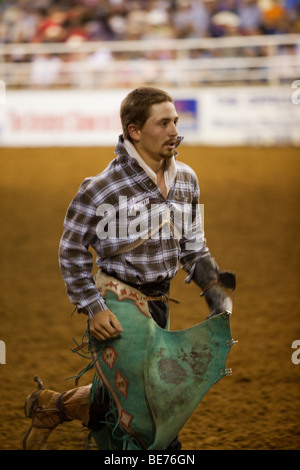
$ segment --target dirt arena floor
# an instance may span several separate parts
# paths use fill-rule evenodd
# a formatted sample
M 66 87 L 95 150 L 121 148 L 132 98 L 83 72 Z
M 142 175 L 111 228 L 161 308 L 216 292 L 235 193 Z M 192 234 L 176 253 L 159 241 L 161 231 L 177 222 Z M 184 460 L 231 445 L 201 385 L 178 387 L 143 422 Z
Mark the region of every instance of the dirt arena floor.
M 221 268 L 237 271 L 237 284 L 231 326 L 233 339 L 238 340 L 229 353 L 227 366 L 232 369 L 232 376 L 223 377 L 206 395 L 180 433 L 184 450 L 285 450 L 300 449 L 300 365 L 292 363 L 292 342 L 300 339 L 299 249 L 300 245 L 299 196 L 300 150 L 295 148 L 201 148 L 181 146 L 179 159 L 191 165 L 198 175 L 201 188 L 201 201 L 204 205 L 207 244 Z M 76 314 L 71 316 L 73 308 L 67 297 L 58 266 L 57 251 L 66 209 L 84 177 L 99 173 L 113 157 L 113 148 L 53 149 L 1 149 L 0 187 L 1 191 L 1 266 L 0 339 L 6 344 L 6 364 L 0 365 L 0 450 L 22 450 L 22 439 L 31 422 L 23 415 L 24 398 L 36 388 L 32 378 L 39 374 L 47 387 L 61 392 L 74 386 L 74 377 L 88 362 L 72 352 L 73 338 L 80 341 L 86 325 L 86 317 Z M 187 328 L 205 319 L 207 309 L 195 285 L 184 285 L 184 272 L 179 272 L 173 282 L 171 294 L 181 302 L 172 306 L 172 329 Z M 79 422 L 71 422 L 59 427 L 51 436 L 49 450 L 85 449 L 87 432 Z M 78 384 L 83 385 L 91 381 L 93 373 L 86 373 Z

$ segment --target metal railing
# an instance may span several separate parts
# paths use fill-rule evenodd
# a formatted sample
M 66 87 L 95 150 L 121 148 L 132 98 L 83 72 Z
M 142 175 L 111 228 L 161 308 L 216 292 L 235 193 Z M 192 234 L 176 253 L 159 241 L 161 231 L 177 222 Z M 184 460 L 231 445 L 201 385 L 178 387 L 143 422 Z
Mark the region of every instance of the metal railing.
M 131 87 L 143 84 L 149 84 L 157 86 L 188 87 L 209 85 L 256 84 L 278 84 L 300 78 L 300 35 L 294 34 L 284 35 L 250 36 L 235 37 L 139 41 L 90 42 L 10 44 L 0 45 L 0 79 L 5 82 L 7 88 L 62 88 L 66 87 L 79 88 L 108 88 Z

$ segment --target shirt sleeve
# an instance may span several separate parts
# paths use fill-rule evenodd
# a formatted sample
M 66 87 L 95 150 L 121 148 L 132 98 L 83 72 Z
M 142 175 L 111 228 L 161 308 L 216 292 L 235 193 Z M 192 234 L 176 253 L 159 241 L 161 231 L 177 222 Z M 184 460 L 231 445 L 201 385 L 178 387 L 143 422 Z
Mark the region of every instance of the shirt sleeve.
M 93 198 L 87 188 L 89 184 L 90 180 L 86 179 L 79 188 L 78 192 L 68 208 L 63 227 L 63 231 L 59 247 L 59 264 L 62 275 L 70 301 L 76 306 L 79 313 L 87 314 L 90 318 L 99 312 L 107 309 L 105 301 L 96 287 L 92 273 L 93 267 L 93 255 L 89 248 L 92 246 L 96 236 L 96 227 L 97 223 L 96 214 L 96 208 L 93 202 Z
M 203 219 L 204 221 L 204 207 L 200 204 L 199 199 L 200 194 L 199 185 L 196 175 L 194 175 L 194 186 L 195 184 L 193 195 L 192 203 L 187 205 L 187 209 L 184 215 L 184 235 L 181 241 L 180 263 L 182 267 L 187 273 L 185 280 L 186 283 L 190 283 L 192 278 L 196 263 L 206 257 L 210 257 L 210 251 L 206 244 Z

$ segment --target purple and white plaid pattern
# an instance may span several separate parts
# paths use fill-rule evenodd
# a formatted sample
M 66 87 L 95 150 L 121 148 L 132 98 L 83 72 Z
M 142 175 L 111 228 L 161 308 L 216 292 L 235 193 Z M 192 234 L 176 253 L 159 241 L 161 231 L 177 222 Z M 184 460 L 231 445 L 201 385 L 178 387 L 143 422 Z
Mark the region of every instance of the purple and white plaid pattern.
M 196 260 L 209 255 L 200 218 L 196 216 L 199 199 L 199 187 L 197 178 L 193 170 L 184 163 L 176 161 L 177 174 L 165 200 L 160 191 L 137 161 L 128 155 L 121 137 L 115 152 L 117 156 L 102 173 L 84 180 L 69 207 L 66 215 L 59 250 L 59 259 L 60 267 L 70 300 L 76 306 L 78 311 L 92 316 L 96 313 L 106 309 L 105 301 L 95 285 L 93 274 L 93 253 L 89 250 L 90 246 L 95 252 L 97 266 L 108 274 L 128 283 L 140 285 L 171 280 L 179 269 L 179 262 L 188 275 L 186 281 L 190 280 Z M 137 225 L 150 227 L 153 222 L 153 214 L 161 216 L 161 208 L 170 207 L 171 219 L 174 218 L 174 208 L 180 213 L 186 213 L 187 207 L 189 211 L 187 229 L 182 232 L 180 237 L 170 230 L 164 237 L 164 228 L 129 252 L 113 256 L 114 252 L 131 242 L 138 236 L 127 229 L 134 225 L 137 230 Z M 105 220 L 112 228 L 108 236 L 99 236 L 101 224 Z M 111 223 L 109 217 L 105 219 L 109 207 L 113 209 Z M 197 227 L 197 243 L 195 243 L 195 231 Z M 137 219 L 136 214 L 140 212 L 142 216 Z

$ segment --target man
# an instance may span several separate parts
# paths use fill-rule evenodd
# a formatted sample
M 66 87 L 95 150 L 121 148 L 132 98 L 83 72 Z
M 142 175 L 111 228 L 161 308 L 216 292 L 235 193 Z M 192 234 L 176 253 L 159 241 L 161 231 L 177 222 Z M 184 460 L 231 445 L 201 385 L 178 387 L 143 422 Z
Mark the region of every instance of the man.
M 111 311 L 101 290 L 101 276 L 110 276 L 117 283 L 133 287 L 135 291 L 147 296 L 147 312 L 161 328 L 168 328 L 168 297 L 170 282 L 179 268 L 179 264 L 188 274 L 185 282 L 195 281 L 199 286 L 210 308 L 210 317 L 232 309 L 232 302 L 222 289 L 222 276 L 206 245 L 198 209 L 199 189 L 196 175 L 190 167 L 177 161 L 177 148 L 181 141 L 177 129 L 178 117 L 172 97 L 164 91 L 153 88 L 143 87 L 132 91 L 122 102 L 120 113 L 123 132 L 116 149 L 117 156 L 102 173 L 83 182 L 68 209 L 59 251 L 60 267 L 70 300 L 77 308 L 77 312 L 87 314 L 91 338 L 99 342 L 111 341 L 123 335 L 122 324 L 118 318 L 118 304 L 115 311 Z M 101 386 L 90 407 L 91 385 L 67 391 L 63 394 L 41 389 L 28 397 L 25 404 L 26 415 L 33 418 L 32 426 L 24 439 L 24 449 L 39 449 L 46 446 L 49 434 L 59 423 L 78 418 L 87 426 L 92 428 L 105 419 L 105 415 L 109 409 L 108 402 L 99 398 L 103 391 Z M 92 274 L 93 258 L 89 246 L 96 252 L 99 271 L 95 279 Z M 179 439 L 174 439 L 166 449 L 180 449 Z

